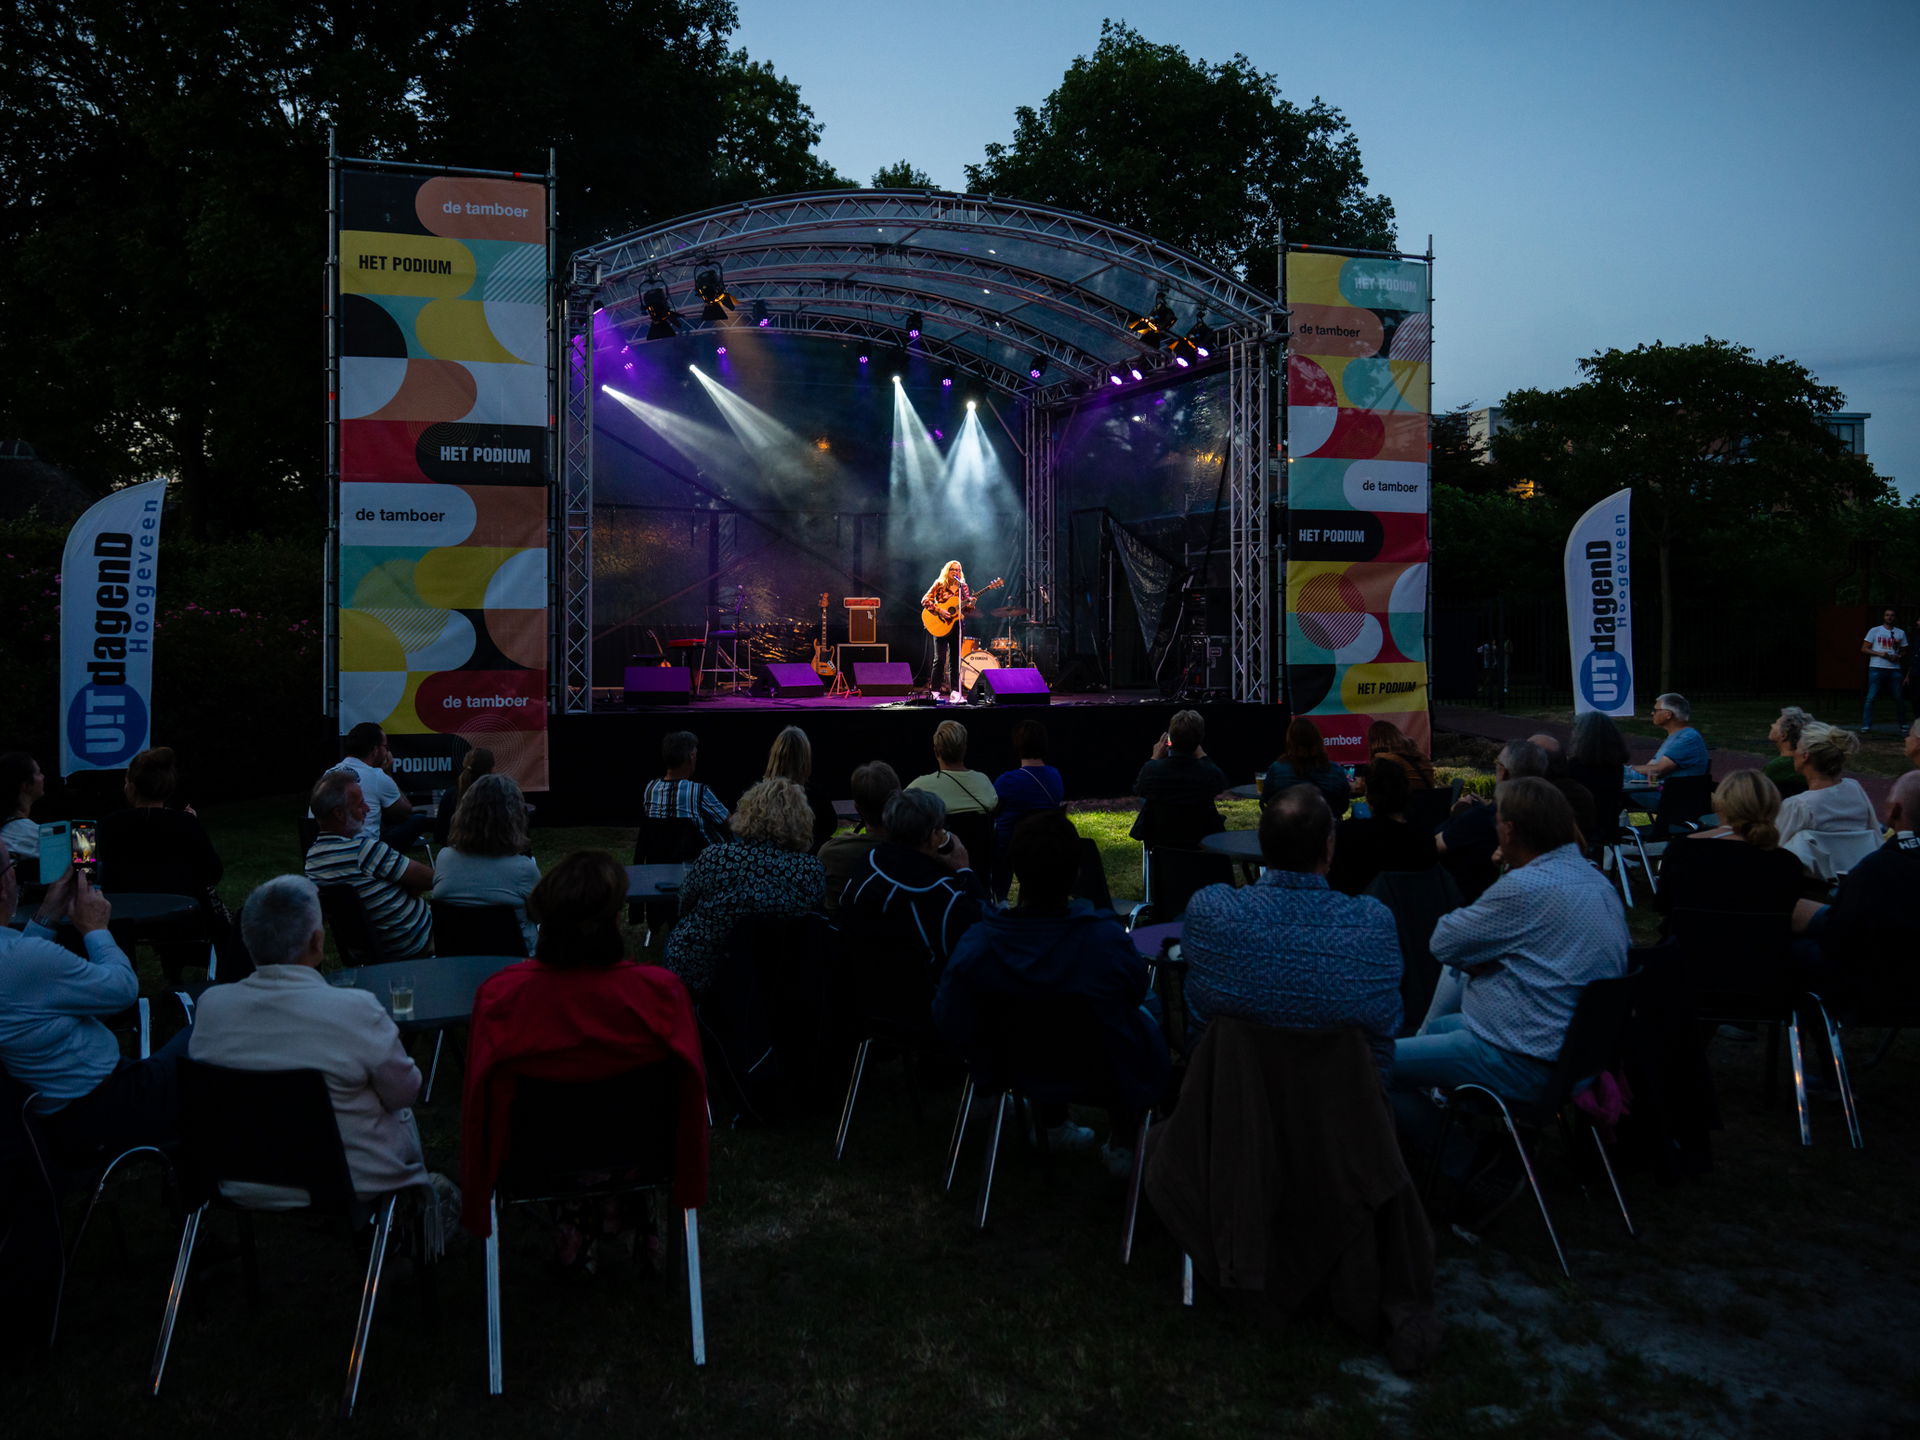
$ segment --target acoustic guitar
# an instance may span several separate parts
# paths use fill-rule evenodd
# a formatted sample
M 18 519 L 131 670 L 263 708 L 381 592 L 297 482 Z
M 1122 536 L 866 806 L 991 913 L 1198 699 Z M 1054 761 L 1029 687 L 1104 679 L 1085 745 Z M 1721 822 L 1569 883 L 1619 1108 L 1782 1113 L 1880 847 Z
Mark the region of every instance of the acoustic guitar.
M 822 625 L 820 639 L 814 643 L 811 665 L 816 674 L 824 680 L 832 680 L 836 674 L 836 668 L 829 657 L 829 648 L 827 643 L 828 629 L 829 591 L 821 594 Z
M 922 609 L 921 618 L 924 628 L 935 637 L 943 637 L 950 633 L 960 618 L 958 603 L 951 606 Z M 977 601 L 979 597 L 1004 585 L 1004 578 L 997 578 L 988 584 L 972 592 L 973 598 Z

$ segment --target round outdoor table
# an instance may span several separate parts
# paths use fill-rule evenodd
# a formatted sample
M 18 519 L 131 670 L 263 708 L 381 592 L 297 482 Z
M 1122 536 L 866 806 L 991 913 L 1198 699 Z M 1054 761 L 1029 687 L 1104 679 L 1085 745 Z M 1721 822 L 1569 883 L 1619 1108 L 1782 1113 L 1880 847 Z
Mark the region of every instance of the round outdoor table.
M 1263 865 L 1258 834 L 1254 829 L 1221 831 L 1203 838 L 1200 845 L 1207 851 L 1228 856 L 1241 866 L 1243 878 L 1249 883 L 1256 879 Z
M 124 929 L 136 934 L 144 927 L 178 919 L 197 913 L 198 903 L 193 897 L 169 894 L 138 892 L 105 892 L 111 907 L 109 930 L 118 932 Z M 9 922 L 13 927 L 23 927 L 32 920 L 40 905 L 36 902 L 20 905 Z M 69 925 L 71 921 L 63 919 L 59 926 Z
M 330 984 L 344 988 L 359 988 L 375 996 L 384 1008 L 390 1009 L 389 982 L 400 974 L 412 976 L 415 1006 L 411 1017 L 397 1022 L 402 1031 L 430 1031 L 466 1023 L 471 1017 L 475 992 L 488 977 L 509 966 L 520 963 L 526 957 L 506 956 L 446 956 L 342 969 L 325 976 Z
M 689 866 L 685 863 L 631 865 L 624 867 L 628 877 L 628 899 L 652 898 L 676 892 L 684 882 Z
M 1131 933 L 1131 938 L 1139 954 L 1150 961 L 1158 959 L 1166 941 L 1180 939 L 1183 928 L 1182 920 L 1137 927 Z
M 1260 783 L 1256 782 L 1231 787 L 1229 793 L 1237 799 L 1262 799 L 1262 789 Z

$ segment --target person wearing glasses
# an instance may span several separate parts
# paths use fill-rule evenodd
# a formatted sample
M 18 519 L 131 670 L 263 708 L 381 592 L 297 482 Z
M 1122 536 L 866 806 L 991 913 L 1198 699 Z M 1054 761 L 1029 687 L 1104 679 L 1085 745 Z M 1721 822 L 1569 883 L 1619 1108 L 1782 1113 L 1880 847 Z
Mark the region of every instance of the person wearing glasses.
M 1703 777 L 1710 773 L 1709 753 L 1704 737 L 1692 724 L 1689 702 L 1681 695 L 1670 693 L 1656 697 L 1650 717 L 1653 724 L 1666 731 L 1666 737 L 1651 760 L 1644 765 L 1631 767 L 1651 780 Z

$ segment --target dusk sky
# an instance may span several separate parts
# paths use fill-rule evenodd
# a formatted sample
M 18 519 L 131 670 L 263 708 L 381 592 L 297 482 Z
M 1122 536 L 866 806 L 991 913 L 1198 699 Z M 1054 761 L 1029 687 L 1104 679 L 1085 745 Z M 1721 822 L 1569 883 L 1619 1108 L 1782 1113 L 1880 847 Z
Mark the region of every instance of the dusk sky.
M 1577 358 L 1603 348 L 1713 336 L 1798 360 L 1866 412 L 1870 458 L 1909 495 L 1920 488 L 1920 264 L 1914 257 L 1920 185 L 1920 2 L 1676 0 L 1575 6 L 1542 0 L 1209 3 L 1145 7 L 1108 0 L 979 0 L 966 7 L 882 4 L 874 0 L 740 0 L 736 42 L 795 81 L 825 127 L 821 157 L 864 184 L 881 165 L 905 158 L 956 191 L 988 142 L 1011 140 L 1014 107 L 1041 103 L 1076 55 L 1091 54 L 1107 16 L 1210 62 L 1243 53 L 1299 104 L 1318 96 L 1345 112 L 1359 140 L 1372 189 L 1394 200 L 1403 249 L 1435 248 L 1435 405 L 1496 404 L 1509 389 L 1574 384 Z

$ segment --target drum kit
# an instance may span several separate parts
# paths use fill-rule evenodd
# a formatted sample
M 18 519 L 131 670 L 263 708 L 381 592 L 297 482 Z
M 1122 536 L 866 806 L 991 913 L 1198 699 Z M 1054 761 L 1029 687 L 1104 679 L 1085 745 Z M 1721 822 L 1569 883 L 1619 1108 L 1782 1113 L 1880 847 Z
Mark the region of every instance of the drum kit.
M 963 690 L 971 691 L 983 671 L 1007 667 L 1026 667 L 1034 664 L 1027 650 L 1015 636 L 1015 628 L 1031 628 L 1034 623 L 1027 620 L 1028 608 L 1017 606 L 1004 606 L 988 612 L 992 619 L 1004 622 L 1004 632 L 987 639 L 984 644 L 974 636 L 962 635 L 960 666 Z

